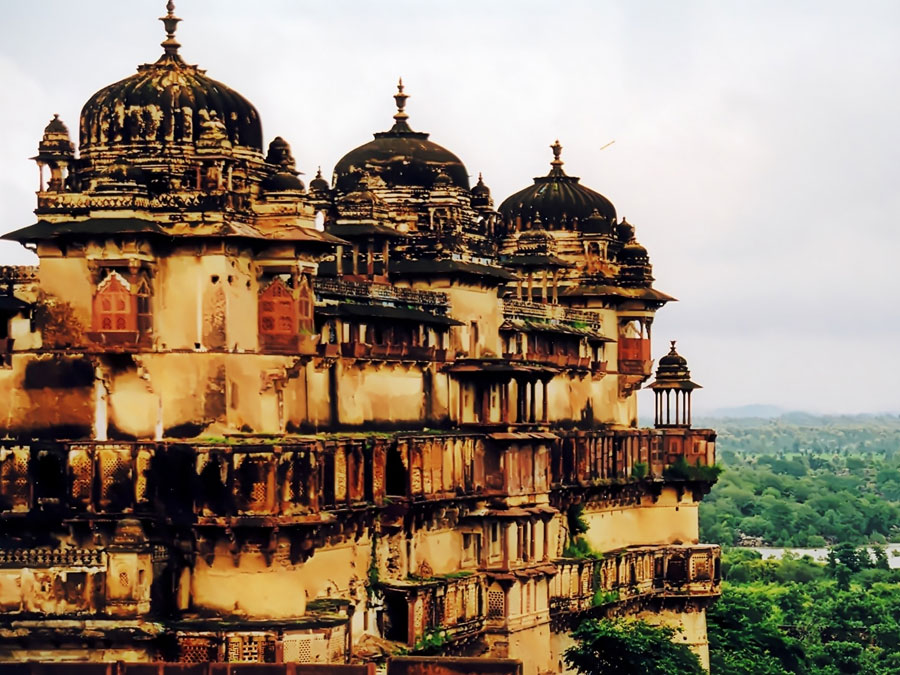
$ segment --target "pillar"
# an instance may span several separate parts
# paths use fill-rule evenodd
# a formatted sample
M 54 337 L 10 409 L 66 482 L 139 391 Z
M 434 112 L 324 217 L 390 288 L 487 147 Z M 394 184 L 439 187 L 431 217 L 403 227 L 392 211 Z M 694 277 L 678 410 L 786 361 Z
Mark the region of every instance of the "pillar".
M 549 380 L 544 379 L 546 380 L 542 380 L 542 422 L 547 423 L 549 419 L 548 391 Z
M 529 423 L 536 423 L 536 381 L 530 381 L 529 410 Z

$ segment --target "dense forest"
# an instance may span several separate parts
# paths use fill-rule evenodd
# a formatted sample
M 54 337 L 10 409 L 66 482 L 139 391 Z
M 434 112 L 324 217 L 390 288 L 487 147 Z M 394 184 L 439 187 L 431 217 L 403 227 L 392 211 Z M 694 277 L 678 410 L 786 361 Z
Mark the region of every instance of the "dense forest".
M 732 546 L 753 539 L 772 546 L 817 547 L 846 542 L 856 544 L 900 541 L 900 416 L 879 416 L 818 418 L 797 414 L 772 420 L 701 420 L 697 426 L 710 426 L 718 430 L 718 462 L 724 470 L 700 508 L 701 540 Z
M 816 563 L 808 558 L 787 557 L 782 560 L 762 560 L 758 553 L 744 549 L 724 551 L 722 569 L 724 579 L 722 597 L 708 612 L 708 631 L 710 643 L 711 673 L 726 675 L 841 675 L 845 674 L 880 675 L 900 672 L 900 570 L 889 570 L 887 558 L 882 551 L 873 558 L 864 550 L 847 545 L 831 548 L 827 564 Z

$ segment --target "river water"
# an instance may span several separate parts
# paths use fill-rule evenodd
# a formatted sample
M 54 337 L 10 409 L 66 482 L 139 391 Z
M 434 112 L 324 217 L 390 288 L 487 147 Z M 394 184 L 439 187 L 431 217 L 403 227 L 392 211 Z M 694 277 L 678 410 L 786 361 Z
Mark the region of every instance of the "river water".
M 789 551 L 797 557 L 801 557 L 805 555 L 809 555 L 815 560 L 823 563 L 827 562 L 828 548 L 789 548 L 767 547 L 745 547 L 751 550 L 754 550 L 760 553 L 764 559 L 774 558 L 775 559 L 781 559 L 786 551 Z M 895 543 L 885 545 L 890 568 L 895 569 L 900 569 L 900 544 Z

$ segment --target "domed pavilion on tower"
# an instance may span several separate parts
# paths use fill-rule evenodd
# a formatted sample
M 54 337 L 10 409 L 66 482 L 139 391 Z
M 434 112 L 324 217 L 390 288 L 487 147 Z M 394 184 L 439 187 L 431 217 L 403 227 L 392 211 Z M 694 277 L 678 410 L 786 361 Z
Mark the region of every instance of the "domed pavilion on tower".
M 563 170 L 562 145 L 554 141 L 549 171 L 498 205 L 480 173 L 475 180 L 459 157 L 410 126 L 405 85 L 398 83 L 392 127 L 341 157 L 329 181 L 322 169 L 305 185 L 288 140 L 264 135 L 259 112 L 246 98 L 182 59 L 170 0 L 161 57 L 90 97 L 80 113 L 77 148 L 63 119 L 52 117 L 33 157 L 41 179 L 32 223 L 5 224 L 6 236 L 38 254 L 38 267 L 0 267 L 0 455 L 0 660 L 364 664 L 405 652 L 522 660 L 524 675 L 561 671 L 571 632 L 586 616 L 637 616 L 683 629 L 682 637 L 707 661 L 705 610 L 719 594 L 719 548 L 699 542 L 697 508 L 714 475 L 716 432 L 691 427 L 691 372 L 674 347 L 658 361 L 655 428 L 638 428 L 637 393 L 653 374 L 652 318 L 672 297 L 655 288 L 648 252 L 609 199 Z

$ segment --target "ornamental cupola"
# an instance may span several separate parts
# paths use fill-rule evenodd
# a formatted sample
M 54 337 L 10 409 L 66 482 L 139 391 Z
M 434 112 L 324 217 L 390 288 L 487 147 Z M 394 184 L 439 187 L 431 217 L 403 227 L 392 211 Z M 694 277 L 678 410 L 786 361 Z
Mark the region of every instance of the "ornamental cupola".
M 313 193 L 321 195 L 327 195 L 330 191 L 331 187 L 328 181 L 323 176 L 321 166 L 319 166 L 315 177 L 310 182 L 309 187 L 310 193 Z
M 618 280 L 623 287 L 642 287 L 647 288 L 651 286 L 653 281 L 652 268 L 647 249 L 636 240 L 634 227 L 623 218 L 617 229 L 620 236 L 628 237 L 619 250 L 617 256 L 619 267 Z
M 38 165 L 40 174 L 40 191 L 58 192 L 63 190 L 68 173 L 75 159 L 75 149 L 66 126 L 59 118 L 57 113 L 45 128 L 38 148 L 38 154 L 32 158 Z M 49 177 L 45 183 L 45 169 L 49 169 Z
M 273 167 L 274 173 L 263 181 L 261 187 L 266 193 L 281 192 L 305 192 L 305 187 L 296 168 L 296 164 L 289 143 L 279 136 L 270 143 L 265 162 Z
M 473 207 L 477 209 L 485 208 L 489 209 L 493 207 L 493 202 L 491 195 L 490 188 L 484 183 L 482 174 L 479 172 L 477 184 L 471 188 L 471 193 L 472 197 L 471 202 Z
M 660 427 L 691 427 L 691 396 L 694 389 L 703 388 L 692 381 L 686 359 L 676 351 L 676 343 L 673 339 L 668 353 L 659 360 L 655 381 L 647 386 L 655 393 L 655 426 Z
M 561 158 L 562 146 L 557 139 L 550 147 L 553 153 L 550 172 L 545 176 L 534 178 L 533 184 L 513 194 L 503 201 L 498 209 L 506 231 L 511 233 L 532 228 L 536 217 L 539 213 L 547 230 L 579 230 L 581 223 L 595 215 L 610 225 L 616 221 L 615 207 L 606 197 L 581 184 L 578 177 L 568 175 L 563 169 L 563 162 Z

